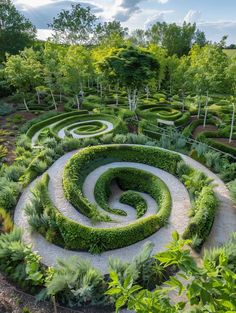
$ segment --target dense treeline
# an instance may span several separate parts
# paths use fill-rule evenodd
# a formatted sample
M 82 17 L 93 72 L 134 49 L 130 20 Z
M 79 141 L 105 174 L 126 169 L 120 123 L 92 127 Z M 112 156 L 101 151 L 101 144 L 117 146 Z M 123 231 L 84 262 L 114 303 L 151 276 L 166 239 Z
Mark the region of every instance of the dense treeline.
M 0 76 L 1 81 L 0 86 L 2 94 L 5 88 L 10 86 L 22 95 L 44 89 L 59 93 L 68 93 L 76 95 L 86 87 L 97 86 L 101 94 L 103 89 L 111 86 L 118 92 L 120 88 L 125 88 L 129 97 L 138 99 L 139 92 L 145 89 L 147 93 L 158 90 L 164 89 L 171 94 L 177 94 L 182 97 L 189 93 L 195 94 L 218 93 L 234 93 L 236 76 L 235 77 L 236 58 L 228 58 L 223 49 L 225 38 L 218 44 L 207 43 L 204 33 L 196 29 L 196 25 L 184 24 L 180 26 L 175 24 L 157 23 L 146 31 L 140 29 L 136 30 L 129 35 L 127 28 L 123 28 L 119 22 L 115 21 L 102 24 L 98 22 L 96 16 L 92 14 L 89 8 L 83 8 L 79 4 L 73 5 L 71 11 L 62 10 L 49 26 L 54 30 L 52 40 L 45 42 L 36 42 L 31 48 L 27 48 L 35 37 L 35 27 L 16 10 L 11 2 L 7 0 L 1 8 L 1 22 L 0 42 L 4 41 L 4 45 L 1 44 L 1 59 L 5 58 L 4 67 Z M 134 49 L 132 53 L 133 67 L 138 70 L 130 78 L 130 67 L 127 69 L 127 61 L 131 56 L 131 51 L 125 53 L 126 49 L 130 49 Z M 15 35 L 13 41 L 17 44 L 6 46 L 7 42 L 3 40 L 8 34 Z M 119 65 L 122 75 L 115 68 L 114 58 L 118 61 L 124 60 Z M 130 87 L 127 83 L 131 81 L 133 85 L 132 89 L 135 94 L 129 94 Z M 13 32 L 17 29 L 21 36 Z M 145 78 L 143 73 L 147 73 Z

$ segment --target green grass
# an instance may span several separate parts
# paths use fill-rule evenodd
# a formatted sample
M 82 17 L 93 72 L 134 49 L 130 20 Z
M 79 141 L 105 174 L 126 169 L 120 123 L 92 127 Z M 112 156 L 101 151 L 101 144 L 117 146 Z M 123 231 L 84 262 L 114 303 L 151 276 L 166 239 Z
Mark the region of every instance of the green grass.
M 236 49 L 224 49 L 224 51 L 228 56 L 232 58 L 232 57 L 236 56 Z

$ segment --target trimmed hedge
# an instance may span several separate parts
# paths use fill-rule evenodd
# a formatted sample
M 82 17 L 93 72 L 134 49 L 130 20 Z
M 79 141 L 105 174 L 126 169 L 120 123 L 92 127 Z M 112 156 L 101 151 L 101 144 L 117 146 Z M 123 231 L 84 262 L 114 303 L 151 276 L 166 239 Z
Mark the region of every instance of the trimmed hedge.
M 183 233 L 183 238 L 188 239 L 193 239 L 193 248 L 197 248 L 201 246 L 208 236 L 211 230 L 214 220 L 215 214 L 218 204 L 216 196 L 213 190 L 213 186 L 204 186 L 201 191 L 196 201 L 195 200 L 194 210 L 195 214 L 191 219 L 188 226 L 185 230 L 184 235 Z
M 72 112 L 61 114 L 45 119 L 41 121 L 37 122 L 30 127 L 26 133 L 26 135 L 30 138 L 32 138 L 34 134 L 44 127 L 49 126 L 54 123 L 62 120 L 63 119 L 73 116 L 79 116 L 88 112 L 84 110 L 85 111 Z
M 142 240 L 157 231 L 161 225 L 158 215 L 150 216 L 146 218 L 143 218 L 133 223 L 122 227 L 106 228 L 102 228 L 90 227 L 79 224 L 63 216 L 52 203 L 48 191 L 48 184 L 50 178 L 48 174 L 44 174 L 41 181 L 42 185 L 40 194 L 40 198 L 43 208 L 42 216 L 43 216 L 43 212 L 51 218 L 53 228 L 44 229 L 42 233 L 46 236 L 46 240 L 50 238 L 50 242 L 62 245 L 68 249 L 89 251 L 93 253 L 98 253 L 104 251 L 123 247 Z M 170 205 L 171 201 L 169 193 L 165 201 L 168 206 Z
M 52 127 L 52 131 L 56 134 L 57 134 L 59 130 L 74 123 L 79 122 L 93 120 L 105 120 L 112 123 L 113 124 L 113 128 L 110 132 L 117 133 L 122 133 L 127 132 L 127 130 L 122 120 L 114 116 L 102 114 L 90 114 L 86 115 L 80 115 L 78 119 L 78 116 L 70 116 L 67 118 L 62 120 L 58 123 Z M 96 136 L 100 136 L 99 134 Z
M 138 193 L 132 190 L 127 190 L 129 191 L 124 192 L 120 198 L 120 201 L 121 203 L 129 205 L 135 209 L 137 213 L 137 218 L 139 218 L 143 216 L 146 213 L 147 209 L 147 203 L 145 199 Z
M 82 189 L 84 181 L 88 174 L 96 168 L 109 163 L 127 161 L 147 164 L 167 171 L 172 174 L 176 175 L 177 163 L 182 159 L 179 155 L 153 147 L 132 146 L 126 145 L 110 145 L 106 146 L 101 146 L 89 147 L 81 150 L 70 159 L 65 168 L 63 176 L 63 184 L 65 196 L 73 205 L 76 208 L 83 214 L 90 217 L 92 212 L 88 200 L 83 196 Z
M 197 140 L 201 141 L 219 150 L 232 155 L 235 156 L 236 156 L 236 148 L 234 147 L 220 142 L 214 141 L 214 138 L 224 138 L 225 134 L 226 136 L 225 132 L 217 131 L 219 132 L 213 132 L 208 131 L 200 133 L 197 137 Z M 236 138 L 235 134 L 233 137 L 234 140 Z
M 121 210 L 116 210 L 109 207 L 108 202 L 111 192 L 110 188 L 112 181 L 116 180 L 118 184 L 121 188 L 123 190 L 135 190 L 140 192 L 144 192 L 152 196 L 158 205 L 159 209 L 158 215 L 164 222 L 168 217 L 170 213 L 169 198 L 169 192 L 165 184 L 159 178 L 152 174 L 148 172 L 141 170 L 133 168 L 125 167 L 121 168 L 120 167 L 116 168 L 111 168 L 101 175 L 97 181 L 95 187 L 94 193 L 96 201 L 104 210 L 114 213 L 124 215 L 125 212 Z M 141 212 L 145 213 L 147 209 L 147 205 L 145 200 L 137 193 L 133 196 L 133 191 L 129 191 L 131 192 L 130 199 L 132 199 L 130 203 L 136 200 L 137 202 L 133 203 L 138 205 L 141 200 L 143 209 L 140 211 L 139 218 L 141 213 Z M 122 199 L 126 199 L 126 197 Z

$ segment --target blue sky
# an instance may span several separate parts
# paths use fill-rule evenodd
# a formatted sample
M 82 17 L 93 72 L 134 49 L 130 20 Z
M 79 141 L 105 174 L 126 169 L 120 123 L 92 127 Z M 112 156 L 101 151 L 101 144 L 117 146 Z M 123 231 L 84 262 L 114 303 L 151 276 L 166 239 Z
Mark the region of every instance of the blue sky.
M 51 22 L 53 17 L 62 9 L 68 9 L 72 3 L 80 3 L 85 6 L 90 6 L 95 14 L 102 20 L 110 20 L 115 19 L 120 20 L 123 26 L 127 26 L 132 30 L 136 28 L 146 28 L 151 25 L 156 21 L 175 22 L 181 24 L 184 20 L 188 22 L 196 22 L 199 29 L 205 31 L 208 39 L 212 41 L 219 41 L 223 35 L 228 35 L 228 43 L 236 43 L 236 1 L 234 0 L 144 0 L 84 0 L 80 1 L 72 0 L 13 0 L 19 10 L 32 20 L 39 30 L 39 35 L 41 38 L 48 35 L 47 24 Z

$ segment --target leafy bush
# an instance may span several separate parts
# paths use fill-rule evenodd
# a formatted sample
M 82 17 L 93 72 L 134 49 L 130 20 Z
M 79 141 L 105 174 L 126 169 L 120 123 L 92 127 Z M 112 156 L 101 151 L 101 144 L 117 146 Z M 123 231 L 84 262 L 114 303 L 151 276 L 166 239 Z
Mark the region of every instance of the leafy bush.
M 0 237 L 0 270 L 4 272 L 14 281 L 22 287 L 30 291 L 34 291 L 38 289 L 38 286 L 42 286 L 44 281 L 44 273 L 41 267 L 40 262 L 40 257 L 36 254 L 32 252 L 31 247 L 25 245 L 22 240 L 22 231 L 18 229 L 14 228 L 12 232 L 8 234 L 2 234 Z
M 80 259 L 74 256 L 66 260 L 58 259 L 57 264 L 53 269 L 52 267 L 50 274 L 51 278 L 47 280 L 46 287 L 46 291 L 47 295 L 51 297 L 54 296 L 59 302 L 63 304 L 67 304 L 71 307 L 79 307 L 83 305 L 87 305 L 102 304 L 105 299 L 104 293 L 105 289 L 105 283 L 102 274 L 96 269 L 92 267 L 90 263 L 86 260 Z
M 236 205 L 236 179 L 232 181 L 228 184 L 228 185 L 230 193 L 230 195 L 232 199 L 232 200 Z
M 1 177 L 0 180 L 0 207 L 8 211 L 14 207 L 16 205 L 18 197 L 21 191 L 22 187 L 19 183 L 11 181 L 8 179 L 4 177 Z

